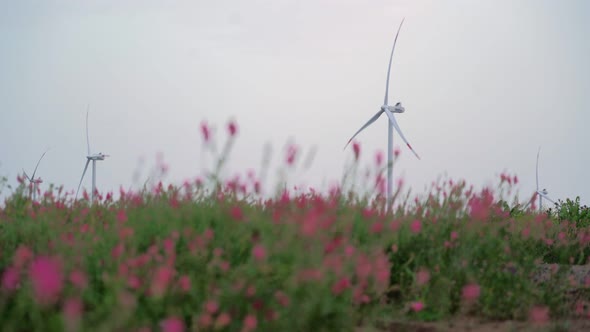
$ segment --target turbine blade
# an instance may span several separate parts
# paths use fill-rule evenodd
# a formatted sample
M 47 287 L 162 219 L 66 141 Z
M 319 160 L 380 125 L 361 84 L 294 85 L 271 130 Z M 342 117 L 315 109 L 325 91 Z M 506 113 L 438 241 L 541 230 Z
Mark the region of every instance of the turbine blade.
M 537 155 L 536 166 L 536 187 L 537 193 L 539 190 L 539 181 L 538 176 L 539 160 L 539 156 L 541 147 L 539 147 Z
M 42 155 L 38 161 L 37 165 L 36 166 L 32 175 L 32 179 L 36 178 L 35 177 L 36 172 L 39 165 L 44 156 L 48 150 L 46 150 Z
M 386 83 L 386 88 L 385 92 L 384 105 L 388 105 L 388 92 L 389 88 L 390 74 L 392 62 L 392 60 L 396 44 L 399 33 L 404 22 L 405 18 L 403 18 L 400 24 L 394 40 L 393 46 L 391 52 L 388 69 Z
M 420 159 L 419 155 L 416 153 L 405 137 L 399 126 L 396 121 L 393 114 L 390 111 L 386 109 L 385 112 L 389 118 L 390 122 L 395 129 L 399 134 L 402 139 L 406 144 L 408 147 L 414 154 L 418 159 Z
M 27 174 L 25 170 L 23 168 L 23 172 L 26 178 L 30 181 L 31 181 L 31 179 Z
M 374 122 L 380 117 L 383 112 L 383 110 L 381 110 L 375 114 L 372 118 L 368 120 L 368 122 L 361 127 L 349 140 L 345 146 L 344 149 L 346 149 L 346 148 L 350 143 L 357 135 L 358 134 L 367 127 Z
M 546 195 L 540 192 L 537 192 L 539 195 L 545 199 L 546 199 L 552 203 L 555 204 L 555 202 Z
M 82 182 L 86 172 L 88 168 L 89 162 L 90 164 L 90 159 L 87 159 L 87 161 L 82 175 L 80 180 L 79 185 L 76 192 L 75 199 L 76 201 L 78 193 Z
M 91 155 L 91 151 L 89 142 L 89 138 L 88 121 L 89 109 L 89 105 L 87 106 L 86 123 L 86 127 L 87 145 L 88 154 L 89 156 Z

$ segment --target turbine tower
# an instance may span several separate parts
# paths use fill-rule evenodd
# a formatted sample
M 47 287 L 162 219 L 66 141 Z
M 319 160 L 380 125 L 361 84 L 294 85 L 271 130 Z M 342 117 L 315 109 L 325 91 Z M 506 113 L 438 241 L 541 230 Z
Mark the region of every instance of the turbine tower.
M 36 200 L 36 196 L 38 189 L 38 185 L 43 182 L 41 178 L 35 178 L 35 175 L 38 167 L 41 161 L 48 150 L 46 150 L 41 156 L 38 161 L 33 173 L 31 177 L 29 177 L 23 168 L 23 172 L 25 176 L 29 182 L 30 188 L 30 198 L 34 201 Z
M 539 159 L 540 147 L 539 147 L 537 155 L 536 166 L 536 193 L 539 197 L 539 212 L 542 212 L 542 199 L 544 198 L 551 202 L 555 204 L 553 200 L 548 197 L 548 191 L 545 189 L 539 190 Z
M 405 108 L 398 101 L 394 106 L 388 105 L 389 89 L 389 85 L 392 61 L 397 39 L 402 26 L 405 19 L 403 19 L 398 28 L 391 51 L 387 73 L 384 102 L 379 111 L 351 137 L 345 147 L 363 130 L 374 122 L 384 113 L 386 114 L 389 119 L 388 124 L 388 148 L 387 155 L 388 159 L 387 170 L 387 188 L 386 207 L 388 211 L 391 205 L 393 185 L 393 179 L 392 175 L 393 167 L 393 131 L 396 130 L 402 139 L 417 158 L 421 159 L 411 146 L 398 125 L 393 113 L 405 113 Z
M 89 140 L 88 121 L 88 111 L 87 109 L 86 120 L 86 127 L 87 145 L 88 153 L 86 157 L 87 160 L 82 174 L 78 188 L 76 194 L 75 199 L 77 199 L 78 194 L 82 182 L 90 162 L 92 161 L 92 184 L 91 201 L 94 201 L 94 195 L 96 191 L 96 161 L 102 161 L 109 156 L 102 153 L 92 154 L 91 152 Z

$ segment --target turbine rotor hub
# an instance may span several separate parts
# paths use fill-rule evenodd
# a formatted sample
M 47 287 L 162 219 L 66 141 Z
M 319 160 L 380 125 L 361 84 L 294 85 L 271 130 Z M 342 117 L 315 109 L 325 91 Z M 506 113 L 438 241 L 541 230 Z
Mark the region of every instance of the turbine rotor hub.
M 400 102 L 399 102 L 394 105 L 395 106 L 386 105 L 382 105 L 381 108 L 383 110 L 387 109 L 388 110 L 393 113 L 403 113 L 405 112 L 405 108 L 402 106 Z

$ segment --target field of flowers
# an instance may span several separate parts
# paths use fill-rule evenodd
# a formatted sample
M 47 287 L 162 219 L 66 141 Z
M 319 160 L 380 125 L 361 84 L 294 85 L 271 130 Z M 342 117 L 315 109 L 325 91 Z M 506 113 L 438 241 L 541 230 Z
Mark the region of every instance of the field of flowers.
M 83 200 L 75 201 L 60 188 L 50 188 L 37 203 L 30 200 L 25 182 L 13 191 L 0 210 L 0 331 L 325 331 L 394 330 L 399 322 L 444 320 L 457 316 L 491 320 L 517 320 L 549 327 L 557 320 L 590 318 L 590 276 L 584 271 L 572 274 L 572 266 L 586 264 L 590 253 L 590 231 L 584 223 L 556 218 L 553 213 L 535 213 L 534 201 L 530 210 L 504 201 L 502 196 L 517 184 L 517 178 L 503 173 L 496 188 L 476 190 L 461 181 L 446 180 L 434 184 L 429 194 L 413 199 L 397 194 L 393 211 L 385 212 L 379 187 L 383 180 L 382 169 L 374 174 L 375 193 L 359 195 L 339 187 L 329 193 L 280 191 L 272 198 L 260 198 L 260 183 L 254 175 L 225 181 L 217 174 L 177 186 L 159 184 L 135 193 L 121 190 L 116 201 L 110 192 L 93 203 Z M 233 123 L 228 126 L 228 139 L 217 160 L 217 169 L 221 168 L 237 130 Z M 206 125 L 201 128 L 206 142 L 212 139 Z M 285 162 L 293 162 L 295 150 L 289 150 Z M 355 145 L 355 157 L 361 150 Z

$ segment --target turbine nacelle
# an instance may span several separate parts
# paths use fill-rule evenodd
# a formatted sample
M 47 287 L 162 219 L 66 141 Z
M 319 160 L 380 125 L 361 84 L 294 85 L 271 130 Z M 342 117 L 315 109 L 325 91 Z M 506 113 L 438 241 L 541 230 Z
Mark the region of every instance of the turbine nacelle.
M 103 160 L 107 157 L 109 157 L 109 155 L 105 155 L 105 154 L 100 153 L 98 154 L 88 155 L 87 158 L 89 160 L 95 161 L 98 160 Z
M 395 106 L 383 105 L 381 106 L 381 110 L 385 111 L 385 109 L 389 110 L 392 113 L 403 113 L 405 112 L 405 108 L 401 105 L 401 102 L 397 102 Z
M 539 191 L 537 192 L 543 195 L 548 195 L 548 191 L 545 189 L 540 190 L 542 191 Z

